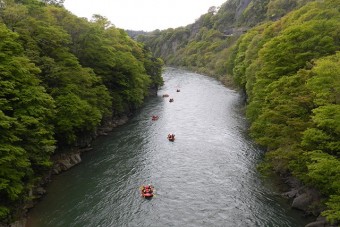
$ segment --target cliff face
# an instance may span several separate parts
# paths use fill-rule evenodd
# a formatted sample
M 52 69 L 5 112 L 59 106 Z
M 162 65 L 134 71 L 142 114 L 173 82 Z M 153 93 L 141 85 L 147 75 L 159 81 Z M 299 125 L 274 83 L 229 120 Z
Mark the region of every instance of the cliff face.
M 268 1 L 250 0 L 229 0 L 222 5 L 217 11 L 211 10 L 199 18 L 192 24 L 187 25 L 187 26 L 174 29 L 169 29 L 161 31 L 157 30 L 150 33 L 144 33 L 137 37 L 137 40 L 142 42 L 158 57 L 162 58 L 168 65 L 185 66 L 188 64 L 184 57 L 194 54 L 190 49 L 190 44 L 194 42 L 207 42 L 211 43 L 214 41 L 224 40 L 229 36 L 240 35 L 250 27 L 265 19 L 265 6 Z M 188 63 L 191 66 L 195 66 L 195 64 Z M 223 48 L 228 47 L 224 43 Z
M 218 8 L 209 9 L 209 12 L 201 16 L 192 24 L 174 29 L 158 30 L 148 33 L 144 33 L 137 37 L 137 40 L 143 42 L 154 53 L 156 57 L 160 57 L 169 65 L 185 67 L 208 74 L 220 75 L 225 74 L 227 69 L 221 66 L 222 63 L 217 63 L 218 60 L 213 57 L 207 57 L 210 59 L 199 59 L 202 54 L 208 55 L 212 54 L 218 56 L 223 52 L 227 52 L 227 49 L 233 45 L 237 38 L 251 28 L 262 22 L 272 20 L 276 20 L 288 13 L 290 11 L 312 0 L 289 0 L 285 1 L 279 0 L 228 0 Z
M 248 6 L 251 1 L 252 0 L 241 0 L 238 5 L 236 11 L 235 16 L 237 17 L 235 18 L 237 21 L 238 17 L 239 19 L 240 17 L 244 11 Z

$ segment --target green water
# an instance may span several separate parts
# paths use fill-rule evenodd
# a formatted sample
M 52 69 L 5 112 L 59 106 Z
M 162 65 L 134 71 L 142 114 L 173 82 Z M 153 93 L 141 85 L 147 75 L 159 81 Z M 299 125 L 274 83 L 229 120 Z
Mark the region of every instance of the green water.
M 49 187 L 47 196 L 29 213 L 29 226 L 40 227 L 69 226 L 78 227 L 89 226 L 147 226 L 151 227 L 174 226 L 196 227 L 201 226 L 264 226 L 293 227 L 304 226 L 308 221 L 302 217 L 300 213 L 291 209 L 287 201 L 282 199 L 271 183 L 263 181 L 256 169 L 256 164 L 260 161 L 263 152 L 254 145 L 246 135 L 247 126 L 242 111 L 241 97 L 237 92 L 228 89 L 212 78 L 180 70 L 169 68 L 164 73 L 165 85 L 158 93 L 157 97 L 150 98 L 139 112 L 135 114 L 127 124 L 116 129 L 106 137 L 99 138 L 93 146 L 94 150 L 84 155 L 82 164 L 56 177 Z M 156 189 L 156 196 L 148 201 L 140 197 L 139 188 L 144 183 L 152 183 Z M 169 142 L 166 136 L 173 132 L 176 136 L 175 142 Z M 151 115 L 159 115 L 159 120 L 151 121 Z M 171 97 L 163 98 L 163 93 L 168 93 Z M 174 102 L 168 102 L 168 98 L 174 98 Z

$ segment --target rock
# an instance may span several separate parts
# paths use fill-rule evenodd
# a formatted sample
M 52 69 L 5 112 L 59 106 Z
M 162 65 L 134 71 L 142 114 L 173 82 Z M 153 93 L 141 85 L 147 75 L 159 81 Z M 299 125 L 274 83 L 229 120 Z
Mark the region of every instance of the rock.
M 77 164 L 81 162 L 82 160 L 80 154 L 81 153 L 78 153 L 74 155 L 74 159 L 75 159 Z
M 337 227 L 334 225 L 330 225 L 332 224 L 328 223 L 325 217 L 319 216 L 315 222 L 310 223 L 305 226 L 306 227 Z
M 57 164 L 53 167 L 52 172 L 52 174 L 59 174 L 61 172 L 61 168 L 59 164 Z
M 77 153 L 70 156 L 70 162 L 72 165 L 73 166 L 81 162 L 81 158 L 79 153 Z
M 306 211 L 310 205 L 311 205 L 313 201 L 313 197 L 308 193 L 304 193 L 298 196 L 293 200 L 292 207 L 303 211 Z
M 101 136 L 107 136 L 109 134 L 106 132 L 98 132 L 98 135 Z
M 292 188 L 295 189 L 303 187 L 303 185 L 297 178 L 293 177 L 289 176 L 291 177 L 284 178 L 286 179 L 284 180 L 287 185 Z
M 86 152 L 92 150 L 91 143 L 97 136 L 102 135 L 107 135 L 107 133 L 112 131 L 116 127 L 124 124 L 128 121 L 128 117 L 130 112 L 129 112 L 124 116 L 119 118 L 111 119 L 113 118 L 106 119 L 102 127 L 97 129 L 97 131 L 89 134 L 84 134 L 83 136 L 79 137 L 73 147 L 68 150 L 68 152 L 61 152 L 55 155 L 51 158 L 54 164 L 51 170 L 47 172 L 45 177 L 37 184 L 35 189 L 29 192 L 30 197 L 34 197 L 34 200 L 22 205 L 21 209 L 25 212 L 20 216 L 23 217 L 28 214 L 26 212 L 33 207 L 40 197 L 46 193 L 46 190 L 42 186 L 46 186 L 47 183 L 50 182 L 53 174 L 56 175 L 62 172 L 67 170 L 81 162 L 81 153 Z M 4 224 L 0 223 L 0 227 L 25 227 L 26 223 L 26 219 L 23 219 L 11 224 Z
M 35 194 L 42 195 L 46 193 L 46 190 L 44 188 L 40 187 L 39 187 L 35 189 Z
M 322 221 L 317 221 L 310 223 L 305 226 L 306 227 L 325 227 L 326 226 L 326 222 Z
M 24 206 L 23 209 L 26 210 L 33 208 L 35 204 L 34 203 L 33 201 L 29 201 L 31 202 L 27 202 Z M 39 198 L 41 197 L 39 196 L 38 196 Z
M 22 220 L 17 221 L 9 225 L 11 227 L 25 227 L 26 226 L 26 222 L 27 220 L 26 219 L 22 219 Z
M 65 171 L 66 170 L 67 170 L 73 166 L 70 162 L 70 160 L 66 159 L 60 161 L 59 162 L 61 166 L 61 170 Z
M 321 194 L 315 189 L 308 188 L 304 187 L 300 187 L 302 188 L 297 189 L 298 191 L 295 198 L 292 203 L 292 208 L 295 208 L 304 211 L 309 214 L 314 214 L 312 215 L 318 216 L 320 213 L 320 206 L 317 206 L 317 204 L 320 204 L 321 196 Z M 293 192 L 287 194 L 287 196 L 291 196 L 295 193 Z
M 126 116 L 124 116 L 119 119 L 115 121 L 116 125 L 119 126 L 124 124 L 128 121 L 128 117 Z
M 286 192 L 282 194 L 281 195 L 286 198 L 290 199 L 294 198 L 298 195 L 299 191 L 299 189 L 293 189 L 293 190 Z
M 87 152 L 93 150 L 93 148 L 91 147 L 86 147 L 88 148 L 84 148 L 79 150 L 81 152 L 79 153 Z

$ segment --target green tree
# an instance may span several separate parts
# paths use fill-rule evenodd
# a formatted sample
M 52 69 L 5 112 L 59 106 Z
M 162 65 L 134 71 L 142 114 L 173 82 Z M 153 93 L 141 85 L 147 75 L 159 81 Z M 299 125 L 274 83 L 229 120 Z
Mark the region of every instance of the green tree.
M 23 199 L 26 191 L 34 180 L 34 174 L 37 174 L 39 170 L 50 166 L 50 156 L 54 150 L 53 127 L 51 123 L 51 119 L 54 113 L 54 103 L 52 99 L 44 90 L 36 76 L 40 70 L 24 56 L 22 47 L 17 41 L 18 36 L 14 33 L 10 32 L 3 24 L 0 24 L 0 128 L 1 132 L 0 137 L 0 205 L 0 218 L 2 219 L 8 216 L 15 203 Z

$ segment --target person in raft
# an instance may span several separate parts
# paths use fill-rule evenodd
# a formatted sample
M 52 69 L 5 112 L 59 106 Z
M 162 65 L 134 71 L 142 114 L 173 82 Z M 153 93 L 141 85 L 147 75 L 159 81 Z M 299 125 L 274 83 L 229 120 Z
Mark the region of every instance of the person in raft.
M 150 185 L 143 186 L 142 190 L 143 194 L 149 193 L 152 194 L 153 192 L 152 185 L 148 184 Z
M 173 134 L 168 134 L 168 139 L 170 140 L 174 140 L 175 135 Z

